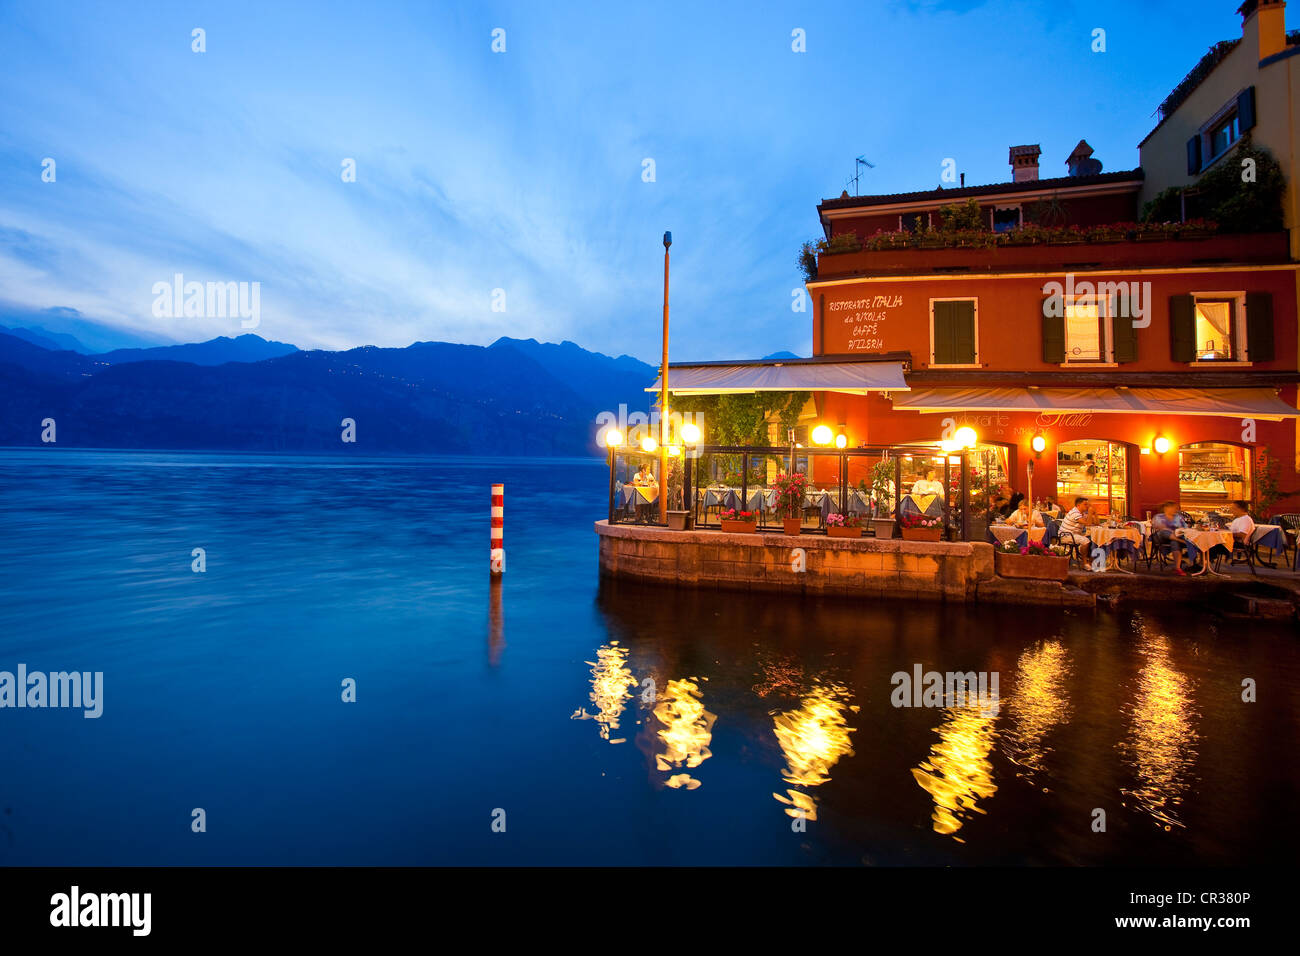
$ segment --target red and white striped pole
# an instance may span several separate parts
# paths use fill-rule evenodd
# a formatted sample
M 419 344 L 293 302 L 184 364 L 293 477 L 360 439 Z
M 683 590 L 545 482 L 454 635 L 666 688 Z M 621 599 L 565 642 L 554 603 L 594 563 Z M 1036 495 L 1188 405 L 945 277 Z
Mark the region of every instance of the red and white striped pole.
M 505 569 L 505 556 L 503 543 L 504 484 L 493 484 L 491 495 L 491 535 L 490 570 L 493 575 L 503 574 Z

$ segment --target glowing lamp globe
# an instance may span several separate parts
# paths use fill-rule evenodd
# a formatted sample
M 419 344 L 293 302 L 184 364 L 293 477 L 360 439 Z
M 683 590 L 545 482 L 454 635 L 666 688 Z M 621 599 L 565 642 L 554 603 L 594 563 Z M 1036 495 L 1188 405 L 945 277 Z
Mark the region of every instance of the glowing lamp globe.
M 658 447 L 657 441 L 651 436 L 647 435 L 641 439 L 640 444 L 641 449 L 647 453 L 652 453 L 656 451 Z
M 958 429 L 954 435 L 954 439 L 958 442 L 958 447 L 973 448 L 977 444 L 978 438 L 974 429 L 967 426 Z
M 1162 436 L 1156 438 L 1153 444 L 1155 451 L 1159 454 L 1164 454 L 1168 452 L 1171 446 L 1171 441 L 1167 438 Z
M 623 436 L 621 432 L 616 429 L 609 429 L 605 434 L 605 443 L 609 449 L 623 445 Z
M 1039 453 L 1043 452 L 1046 446 L 1045 438 L 1041 435 L 1035 435 L 1032 439 L 1031 445 L 1034 452 Z
M 701 435 L 699 427 L 692 423 L 684 423 L 681 428 L 681 437 L 686 444 L 693 445 L 699 442 Z
M 842 432 L 835 437 L 835 446 L 839 449 L 844 449 L 847 445 L 847 438 Z
M 825 445 L 831 442 L 833 435 L 832 431 L 829 426 L 823 425 L 818 425 L 813 430 L 811 435 L 813 442 L 819 445 Z

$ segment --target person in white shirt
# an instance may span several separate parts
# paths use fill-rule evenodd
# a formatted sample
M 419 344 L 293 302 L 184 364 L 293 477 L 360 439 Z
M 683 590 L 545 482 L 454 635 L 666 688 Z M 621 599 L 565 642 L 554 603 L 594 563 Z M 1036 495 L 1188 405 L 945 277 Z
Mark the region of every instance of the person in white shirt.
M 1232 519 L 1229 525 L 1229 529 L 1233 534 L 1235 541 L 1243 544 L 1248 543 L 1255 529 L 1255 524 L 1247 510 L 1247 505 L 1245 501 L 1238 500 L 1231 503 L 1229 509 Z
M 1091 541 L 1086 534 L 1086 528 L 1097 521 L 1090 513 L 1090 503 L 1088 497 L 1077 497 L 1074 506 L 1061 521 L 1058 537 L 1072 541 L 1077 546 L 1085 562 L 1090 562 Z
M 1007 519 L 1007 523 L 1013 526 L 1022 528 L 1037 527 L 1045 527 L 1042 513 L 1031 509 L 1028 500 L 1021 500 L 1016 510 L 1011 513 Z
M 936 478 L 936 469 L 928 469 L 925 478 L 916 480 L 913 485 L 911 492 L 912 496 L 929 495 L 944 495 L 944 487 Z

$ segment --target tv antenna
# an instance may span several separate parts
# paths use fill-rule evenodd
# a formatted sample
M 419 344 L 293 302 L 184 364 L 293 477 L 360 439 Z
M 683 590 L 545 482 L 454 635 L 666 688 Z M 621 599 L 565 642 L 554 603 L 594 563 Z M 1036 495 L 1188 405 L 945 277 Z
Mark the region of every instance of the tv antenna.
M 871 169 L 875 169 L 875 164 L 867 160 L 862 156 L 855 158 L 855 175 L 847 182 L 852 182 L 854 186 L 854 196 L 860 195 L 859 188 L 859 181 L 862 174 L 862 167 L 864 166 Z

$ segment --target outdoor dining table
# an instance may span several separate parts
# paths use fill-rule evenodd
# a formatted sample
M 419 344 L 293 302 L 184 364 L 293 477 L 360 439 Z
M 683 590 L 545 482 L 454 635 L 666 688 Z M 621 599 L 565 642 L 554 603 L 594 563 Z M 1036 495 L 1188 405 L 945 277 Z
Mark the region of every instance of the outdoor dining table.
M 734 489 L 724 487 L 702 488 L 702 503 L 705 510 L 714 507 L 730 509 L 735 509 L 739 507 L 739 493 Z
M 657 485 L 643 486 L 624 484 L 623 489 L 623 505 L 635 503 L 639 505 L 653 503 L 658 500 L 659 490 Z
M 1257 524 L 1250 538 L 1251 544 L 1255 547 L 1257 553 L 1259 548 L 1267 548 L 1272 552 L 1275 560 L 1277 554 L 1282 554 L 1285 560 L 1286 539 L 1283 529 L 1280 525 Z
M 1234 544 L 1233 534 L 1229 531 L 1204 530 L 1194 529 L 1177 529 L 1174 535 L 1186 543 L 1189 558 L 1195 561 L 1199 554 L 1201 559 L 1201 569 L 1192 573 L 1196 576 L 1217 573 L 1209 570 L 1209 553 L 1213 547 L 1222 546 L 1231 551 Z
M 914 495 L 909 493 L 903 495 L 899 507 L 900 514 L 922 514 L 932 517 L 940 516 L 943 510 L 944 500 L 942 496 L 937 494 L 925 495 Z
M 1093 546 L 1107 552 L 1107 570 L 1111 569 L 1110 565 L 1114 564 L 1114 569 L 1128 572 L 1113 561 L 1116 554 L 1126 546 L 1118 542 L 1132 542 L 1133 549 L 1138 552 L 1144 551 L 1145 543 L 1145 536 L 1139 528 L 1128 526 L 1111 527 L 1104 525 L 1096 525 L 1087 529 L 1086 534 Z
M 1004 544 L 1009 541 L 1013 541 L 1020 547 L 1026 547 L 1029 542 L 1042 543 L 1046 531 L 1044 527 L 1036 527 L 1029 529 L 1007 524 L 993 524 L 989 526 L 989 531 L 999 544 Z
M 847 502 L 847 511 L 851 514 L 870 515 L 872 512 L 872 507 L 870 499 L 867 494 L 859 490 L 852 490 L 849 494 Z

